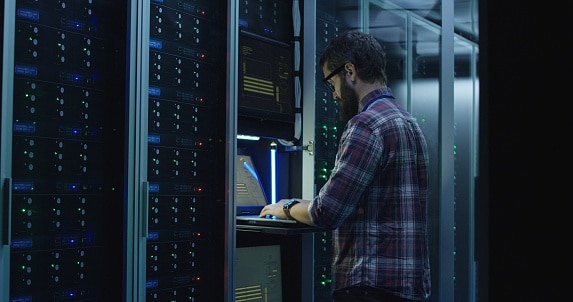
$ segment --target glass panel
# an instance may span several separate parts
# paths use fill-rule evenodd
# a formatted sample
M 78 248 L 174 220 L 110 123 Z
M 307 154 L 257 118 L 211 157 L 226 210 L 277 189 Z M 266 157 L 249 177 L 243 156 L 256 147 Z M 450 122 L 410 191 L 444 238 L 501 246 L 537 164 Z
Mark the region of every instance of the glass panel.
M 431 165 L 430 174 L 431 193 L 429 197 L 430 247 L 433 288 L 433 297 L 437 300 L 439 257 L 439 207 L 440 203 L 439 188 L 439 133 L 440 85 L 439 81 L 440 59 L 440 35 L 439 28 L 435 25 L 419 18 L 423 9 L 419 9 L 414 13 L 387 4 L 373 5 L 369 6 L 369 32 L 379 39 L 386 50 L 388 61 L 387 71 L 388 85 L 393 91 L 398 101 L 414 115 L 425 133 L 429 148 Z
M 440 182 L 440 32 L 436 27 L 426 21 L 414 19 L 412 23 L 412 61 L 411 68 L 412 79 L 410 88 L 411 98 L 411 111 L 423 130 L 427 141 L 430 153 L 430 193 L 428 205 L 430 236 L 430 255 L 432 286 L 431 301 L 438 301 L 440 259 L 440 214 L 441 198 L 439 194 Z
M 407 108 L 408 93 L 407 78 L 407 61 L 408 55 L 407 46 L 407 14 L 400 8 L 395 7 L 393 8 L 387 7 L 383 8 L 371 4 L 369 12 L 369 33 L 376 37 L 384 48 L 387 56 L 387 72 L 388 86 L 392 89 L 397 101 Z

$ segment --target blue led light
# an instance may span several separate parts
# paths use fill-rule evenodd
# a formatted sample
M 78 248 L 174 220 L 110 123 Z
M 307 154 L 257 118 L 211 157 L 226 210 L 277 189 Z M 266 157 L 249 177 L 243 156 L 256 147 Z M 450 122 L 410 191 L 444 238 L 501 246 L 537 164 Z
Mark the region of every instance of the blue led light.
M 271 174 L 271 203 L 276 203 L 276 152 L 276 145 L 273 149 L 272 146 L 270 152 Z
M 35 21 L 38 21 L 40 17 L 40 15 L 39 11 L 35 10 L 28 9 L 18 8 L 17 12 L 17 16 L 23 18 Z
M 150 96 L 154 96 L 157 97 L 161 96 L 161 88 L 159 87 L 154 87 L 150 86 L 148 89 L 148 93 Z
M 161 50 L 162 48 L 162 41 L 154 39 L 150 39 L 149 42 L 149 48 L 154 49 Z
M 161 141 L 160 137 L 161 136 L 157 135 L 148 134 L 148 143 L 151 144 L 159 144 Z
M 155 193 L 159 192 L 159 184 L 155 183 L 150 183 L 149 186 L 149 190 L 147 190 L 151 193 Z

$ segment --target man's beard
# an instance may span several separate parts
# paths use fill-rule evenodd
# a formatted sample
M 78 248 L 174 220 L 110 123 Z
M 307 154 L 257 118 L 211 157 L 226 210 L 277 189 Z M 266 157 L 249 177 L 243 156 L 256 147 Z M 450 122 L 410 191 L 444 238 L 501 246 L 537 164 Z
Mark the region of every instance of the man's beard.
M 358 102 L 357 95 L 353 89 L 345 82 L 341 86 L 339 99 L 335 99 L 338 106 L 339 112 L 339 119 L 344 122 L 346 122 L 356 115 L 358 112 Z

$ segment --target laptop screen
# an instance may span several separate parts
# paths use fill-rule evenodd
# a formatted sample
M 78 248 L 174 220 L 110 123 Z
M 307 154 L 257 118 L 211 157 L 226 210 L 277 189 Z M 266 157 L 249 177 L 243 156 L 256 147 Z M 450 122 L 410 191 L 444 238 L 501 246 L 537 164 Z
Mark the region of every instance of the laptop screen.
M 238 154 L 236 162 L 236 199 L 237 215 L 248 215 L 259 214 L 261 210 L 267 203 L 267 199 L 263 187 L 252 159 L 250 155 Z

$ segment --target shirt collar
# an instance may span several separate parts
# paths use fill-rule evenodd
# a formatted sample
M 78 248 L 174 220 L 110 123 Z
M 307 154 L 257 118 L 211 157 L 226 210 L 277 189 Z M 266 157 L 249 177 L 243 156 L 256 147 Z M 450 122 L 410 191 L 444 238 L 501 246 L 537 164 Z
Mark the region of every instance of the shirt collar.
M 364 108 L 367 108 L 369 104 L 373 101 L 382 97 L 390 97 L 394 98 L 391 89 L 388 87 L 382 87 L 372 91 L 365 95 L 363 99 L 361 100 L 359 104 L 360 104 L 359 110 L 360 112 L 364 110 Z

